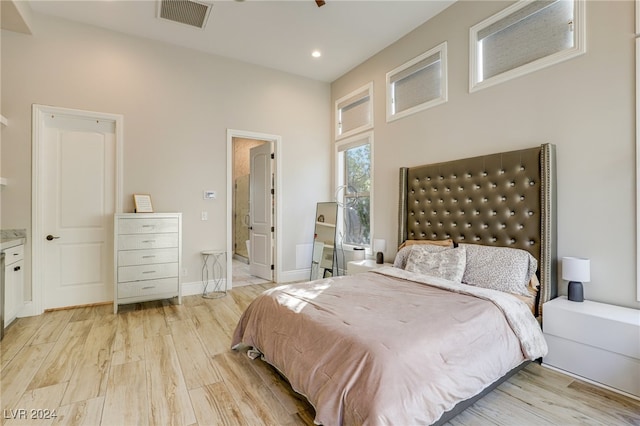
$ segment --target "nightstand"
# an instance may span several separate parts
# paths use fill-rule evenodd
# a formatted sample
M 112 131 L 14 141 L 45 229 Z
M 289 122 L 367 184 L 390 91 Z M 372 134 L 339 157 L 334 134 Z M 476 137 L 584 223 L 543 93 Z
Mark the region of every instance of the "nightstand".
M 392 266 L 392 264 L 390 263 L 377 264 L 374 259 L 364 259 L 366 260 L 353 261 L 349 261 L 347 265 L 347 275 L 353 275 L 359 273 L 366 272 L 381 267 Z
M 561 296 L 543 304 L 543 329 L 545 338 L 549 347 L 549 352 L 543 359 L 543 365 L 554 368 L 632 395 L 640 397 L 640 310 L 605 304 L 586 300 L 582 302 L 572 302 Z

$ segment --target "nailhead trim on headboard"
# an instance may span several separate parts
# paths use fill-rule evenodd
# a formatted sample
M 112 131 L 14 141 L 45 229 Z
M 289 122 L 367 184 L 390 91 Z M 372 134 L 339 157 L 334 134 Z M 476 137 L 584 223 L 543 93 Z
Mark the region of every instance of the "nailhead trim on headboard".
M 543 303 L 556 295 L 555 252 L 555 150 L 553 145 L 546 144 L 539 147 L 409 168 L 400 168 L 399 244 L 408 239 L 428 239 L 437 240 L 451 238 L 457 243 L 473 243 L 518 248 L 529 251 L 539 262 L 539 272 L 541 285 L 538 313 Z

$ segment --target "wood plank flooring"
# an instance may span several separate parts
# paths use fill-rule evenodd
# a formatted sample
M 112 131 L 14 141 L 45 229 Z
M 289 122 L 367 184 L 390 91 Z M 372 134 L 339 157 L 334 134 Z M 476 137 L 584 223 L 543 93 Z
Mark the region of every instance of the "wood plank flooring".
M 183 305 L 175 305 L 169 300 L 122 306 L 117 316 L 109 305 L 49 312 L 40 316 L 18 319 L 8 329 L 1 343 L 0 388 L 2 424 L 79 425 L 313 425 L 314 409 L 305 399 L 294 393 L 275 370 L 260 360 L 251 360 L 242 352 L 229 350 L 231 336 L 241 313 L 252 299 L 274 284 L 259 284 L 235 288 L 221 299 L 204 299 L 199 296 L 183 297 Z M 451 421 L 448 425 L 640 425 L 640 402 L 532 364 Z

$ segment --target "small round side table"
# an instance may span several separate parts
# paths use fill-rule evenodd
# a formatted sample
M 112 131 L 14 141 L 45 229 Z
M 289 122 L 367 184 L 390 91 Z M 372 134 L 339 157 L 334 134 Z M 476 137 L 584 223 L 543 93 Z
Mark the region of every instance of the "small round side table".
M 226 264 L 226 251 L 222 250 L 205 250 L 201 252 L 203 259 L 202 275 L 203 289 L 202 297 L 212 299 L 224 297 L 227 293 L 226 283 L 224 284 L 224 288 L 221 288 L 225 279 L 224 272 Z M 209 259 L 211 259 L 211 280 L 210 282 L 209 265 Z M 213 284 L 213 289 L 208 292 L 209 284 Z

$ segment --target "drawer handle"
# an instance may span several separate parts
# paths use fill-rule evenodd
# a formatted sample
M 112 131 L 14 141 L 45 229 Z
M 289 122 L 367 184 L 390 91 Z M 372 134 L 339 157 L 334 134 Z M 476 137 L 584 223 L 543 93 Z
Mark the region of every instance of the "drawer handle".
M 156 271 L 144 271 L 141 273 L 145 274 L 156 273 Z
M 13 253 L 13 256 L 19 256 L 19 253 Z
M 141 288 L 143 289 L 141 290 L 151 289 L 155 288 L 155 286 L 146 286 Z
M 150 258 L 154 258 L 157 256 L 153 255 L 145 255 L 147 256 L 142 256 L 143 259 Z
M 155 227 L 155 225 L 142 225 L 143 228 L 151 228 Z
M 14 266 L 14 271 L 20 271 L 21 267 L 20 266 L 16 266 L 15 268 Z
M 153 243 L 157 240 L 144 240 L 143 243 Z

